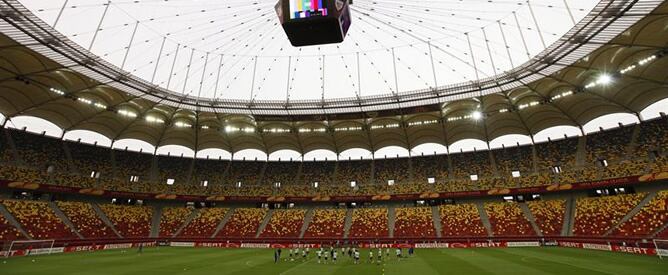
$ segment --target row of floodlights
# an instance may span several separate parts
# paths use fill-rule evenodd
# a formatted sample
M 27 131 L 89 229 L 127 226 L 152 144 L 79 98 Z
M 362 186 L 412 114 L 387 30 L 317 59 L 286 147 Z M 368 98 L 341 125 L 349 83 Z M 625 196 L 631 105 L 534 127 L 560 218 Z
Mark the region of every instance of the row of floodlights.
M 606 86 L 614 83 L 615 77 L 608 73 L 600 73 L 597 78 L 584 86 L 585 90 L 600 86 Z M 657 59 L 659 56 L 655 54 L 638 61 L 618 71 L 620 75 L 626 74 Z M 484 115 L 481 111 L 477 110 L 467 115 L 460 116 L 448 117 L 446 121 L 450 122 L 467 119 L 480 120 L 484 118 Z M 225 126 L 224 131 L 228 133 L 234 133 L 238 132 L 245 133 L 252 133 L 256 130 L 251 127 L 241 127 Z M 93 106 L 100 109 L 108 109 L 105 104 L 81 97 L 76 97 L 77 101 L 84 104 Z M 550 98 L 550 102 L 556 100 L 576 94 L 573 90 L 568 90 L 555 95 Z M 301 128 L 297 131 L 301 133 L 322 133 L 327 131 L 326 128 Z M 115 112 L 122 116 L 132 118 L 138 117 L 137 113 L 133 111 L 125 109 L 120 109 Z M 437 119 L 421 121 L 409 122 L 407 126 L 418 126 L 438 123 Z M 283 128 L 270 128 L 260 130 L 264 133 L 288 133 L 292 130 Z M 165 120 L 159 117 L 147 115 L 144 118 L 146 122 L 151 123 L 164 124 Z M 539 100 L 518 105 L 517 109 L 521 110 L 543 104 Z M 372 125 L 370 129 L 388 129 L 401 127 L 396 123 L 381 125 Z M 342 127 L 334 128 L 335 132 L 356 131 L 360 131 L 363 127 L 354 126 L 352 127 Z M 192 124 L 181 121 L 176 121 L 173 126 L 181 128 L 193 128 Z M 54 93 L 61 96 L 66 96 L 65 92 L 59 89 L 53 88 L 48 89 Z M 500 113 L 505 113 L 511 110 L 504 108 L 497 111 Z M 209 126 L 203 125 L 201 129 L 209 129 Z

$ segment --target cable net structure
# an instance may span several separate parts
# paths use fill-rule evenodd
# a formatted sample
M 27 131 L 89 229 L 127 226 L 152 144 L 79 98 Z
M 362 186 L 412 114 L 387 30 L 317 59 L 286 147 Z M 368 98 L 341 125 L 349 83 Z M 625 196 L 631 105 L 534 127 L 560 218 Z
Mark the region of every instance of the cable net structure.
M 433 1 L 356 0 L 350 7 L 353 23 L 344 43 L 296 48 L 291 46 L 274 11 L 275 0 L 240 1 L 130 0 L 36 0 L 21 2 L 36 15 L 75 42 L 105 60 L 127 72 L 178 94 L 214 99 L 257 100 L 290 100 L 346 98 L 430 89 L 450 84 L 472 82 L 497 75 L 517 67 L 546 49 L 585 17 L 599 1 L 548 0 L 542 1 L 511 0 Z

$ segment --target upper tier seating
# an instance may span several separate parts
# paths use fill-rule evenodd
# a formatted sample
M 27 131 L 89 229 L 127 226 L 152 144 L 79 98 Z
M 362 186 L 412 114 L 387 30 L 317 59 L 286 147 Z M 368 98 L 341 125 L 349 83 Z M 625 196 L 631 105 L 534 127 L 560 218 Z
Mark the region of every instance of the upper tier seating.
M 566 201 L 564 200 L 547 200 L 543 201 L 530 201 L 526 203 L 531 212 L 538 227 L 544 236 L 557 236 L 561 235 L 564 221 Z
M 162 214 L 160 222 L 160 228 L 159 237 L 170 237 L 177 233 L 177 230 L 181 227 L 193 210 L 192 208 L 182 207 L 164 207 L 162 210 Z
M 443 205 L 439 206 L 439 212 L 441 217 L 442 237 L 486 236 L 488 235 L 482 223 L 477 207 L 473 204 L 459 204 L 457 205 Z
M 432 211 L 431 207 L 414 207 L 410 208 L 395 208 L 395 216 L 394 237 L 417 237 L 421 238 L 428 237 L 436 237 L 436 234 L 433 223 Z
M 414 179 L 415 183 L 426 183 L 429 178 L 434 178 L 435 183 L 440 183 L 445 182 L 448 178 L 448 174 L 447 155 L 436 155 L 432 156 L 417 157 L 412 159 Z
M 387 185 L 389 180 L 394 180 L 395 183 L 398 184 L 408 183 L 408 173 L 410 165 L 408 164 L 409 159 L 405 158 L 401 158 L 399 159 L 386 160 L 380 159 L 374 161 L 375 169 L 375 179 L 377 184 L 383 185 Z
M 635 150 L 642 156 L 647 156 L 652 151 L 663 152 L 665 153 L 668 148 L 668 118 L 660 118 L 650 121 L 645 121 L 639 126 L 641 127 L 637 142 L 638 146 Z
M 16 150 L 17 154 L 24 164 L 34 168 L 40 171 L 45 171 L 50 166 L 54 167 L 54 171 L 63 172 L 68 171 L 69 165 L 63 149 L 63 143 L 59 140 L 27 132 L 19 131 L 12 131 L 11 136 L 16 146 Z
M 337 176 L 338 182 L 344 183 L 348 183 L 355 180 L 358 185 L 364 185 L 370 183 L 370 176 L 371 166 L 372 162 L 367 160 L 353 160 L 351 161 L 344 161 L 339 163 L 337 172 Z
M 58 201 L 57 204 L 58 208 L 63 212 L 76 228 L 77 231 L 85 238 L 117 238 L 118 236 L 103 222 L 90 204 L 82 202 Z
M 225 208 L 203 208 L 198 210 L 197 216 L 192 219 L 188 225 L 184 228 L 179 237 L 190 237 L 207 238 L 212 236 L 220 223 L 223 220 L 229 209 Z
M 34 201 L 26 201 L 6 200 L 1 202 L 21 225 L 24 230 L 34 239 L 76 239 L 78 238 L 72 230 L 64 223 L 60 219 L 46 202 Z
M 153 213 L 153 209 L 151 207 L 143 206 L 118 205 L 110 204 L 102 204 L 100 207 L 104 213 L 113 224 L 121 236 L 128 238 L 140 238 L 149 236 L 151 228 L 151 221 Z
M 305 161 L 302 165 L 302 176 L 303 180 L 299 183 L 306 184 L 310 184 L 314 182 L 318 182 L 320 184 L 327 184 L 331 183 L 333 173 L 335 167 L 334 162 L 328 161 Z
M 343 237 L 346 215 L 346 209 L 315 209 L 312 220 L 307 229 L 304 236 L 306 238 L 332 238 Z
M 303 224 L 306 211 L 305 209 L 291 209 L 287 210 L 274 210 L 269 222 L 260 236 L 267 238 L 294 238 L 299 237 Z
M 492 227 L 494 237 L 495 236 L 527 236 L 536 235 L 536 233 L 523 213 L 518 203 L 514 202 L 504 202 L 500 203 L 485 203 L 484 207 Z
M 349 233 L 349 238 L 385 238 L 389 236 L 388 221 L 388 212 L 387 208 L 362 208 L 358 209 L 353 209 L 352 224 Z
M 0 178 L 12 181 L 90 188 L 99 188 L 112 191 L 212 196 L 313 196 L 415 194 L 434 192 L 456 192 L 541 186 L 557 183 L 574 183 L 640 175 L 650 172 L 668 171 L 667 143 L 668 119 L 663 118 L 643 123 L 639 126 L 629 126 L 588 135 L 583 163 L 576 165 L 578 137 L 529 145 L 484 151 L 396 159 L 287 162 L 205 160 L 165 156 L 154 156 L 150 154 L 112 149 L 60 140 L 12 129 L 5 129 L 8 135 L 2 135 Z M 639 136 L 633 144 L 640 158 L 626 155 L 634 127 L 640 127 Z M 520 178 L 510 178 L 510 172 L 520 170 Z M 603 167 L 596 159 L 606 159 L 609 166 Z M 468 177 L 472 174 L 478 175 L 479 180 L 473 181 Z M 175 179 L 174 185 L 164 184 L 167 179 Z M 552 172 L 553 166 L 559 166 L 561 173 Z M 428 178 L 433 178 L 436 184 L 426 184 Z M 275 182 L 281 182 L 281 188 L 272 188 Z M 349 186 L 352 180 L 357 182 L 356 189 Z M 66 150 L 71 153 L 71 159 L 64 155 Z M 394 185 L 388 185 L 387 180 L 394 180 Z M 16 150 L 9 146 L 10 142 L 16 145 Z M 311 185 L 318 181 L 318 189 Z M 188 170 L 194 164 L 193 171 Z
M 478 175 L 478 177 L 487 177 L 492 176 L 493 170 L 490 161 L 490 153 L 487 151 L 477 151 L 479 152 L 456 153 L 451 155 L 451 159 L 453 164 L 453 168 L 454 176 L 458 179 L 468 179 L 472 175 Z
M 505 176 L 510 176 L 513 171 L 519 171 L 523 174 L 528 174 L 534 170 L 533 165 L 532 146 L 528 146 L 512 147 L 508 147 L 501 149 L 497 149 L 492 151 L 495 158 L 497 169 Z
M 537 155 L 537 165 L 539 170 L 544 171 L 549 171 L 554 166 L 559 166 L 563 169 L 568 169 L 575 166 L 576 155 L 578 139 L 576 137 L 562 140 L 535 144 L 535 148 Z
M 294 183 L 296 182 L 296 178 L 299 170 L 300 162 L 269 162 L 266 164 L 265 175 L 261 184 L 266 185 L 272 185 L 272 186 L 276 183 L 281 183 L 282 185 Z
M 638 194 L 629 194 L 600 197 L 580 198 L 576 200 L 575 218 L 573 232 L 574 235 L 587 236 L 601 236 L 620 221 L 630 210 L 638 204 L 645 194 L 640 193 Z
M 587 136 L 587 159 L 590 164 L 598 159 L 604 159 L 611 163 L 619 162 L 624 157 L 628 145 L 629 145 L 634 126 L 626 126 L 624 127 L 595 133 Z

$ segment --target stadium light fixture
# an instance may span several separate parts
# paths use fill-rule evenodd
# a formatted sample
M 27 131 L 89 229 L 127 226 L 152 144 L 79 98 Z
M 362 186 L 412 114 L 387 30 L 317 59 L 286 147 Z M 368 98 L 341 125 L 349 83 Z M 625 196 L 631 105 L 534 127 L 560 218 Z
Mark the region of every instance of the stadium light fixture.
M 53 88 L 48 89 L 52 92 L 53 92 L 59 95 L 63 95 L 66 93 L 61 90 L 54 88 Z
M 475 111 L 472 113 L 472 117 L 474 120 L 478 120 L 482 119 L 482 115 L 483 116 L 481 112 L 479 111 Z
M 131 118 L 137 117 L 137 114 L 134 112 L 127 110 L 119 110 L 118 113 L 124 116 L 129 117 L 133 117 Z
M 612 76 L 606 73 L 599 75 L 597 80 L 596 83 L 602 85 L 608 85 L 612 83 L 613 81 L 613 80 Z

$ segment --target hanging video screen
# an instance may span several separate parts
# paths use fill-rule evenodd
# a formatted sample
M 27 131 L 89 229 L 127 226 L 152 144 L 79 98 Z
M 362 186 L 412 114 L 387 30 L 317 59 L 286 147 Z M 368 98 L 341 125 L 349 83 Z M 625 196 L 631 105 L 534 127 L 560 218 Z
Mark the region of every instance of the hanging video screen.
M 290 19 L 300 19 L 314 17 L 320 17 L 327 16 L 327 10 L 326 5 L 323 4 L 323 0 L 290 0 Z

